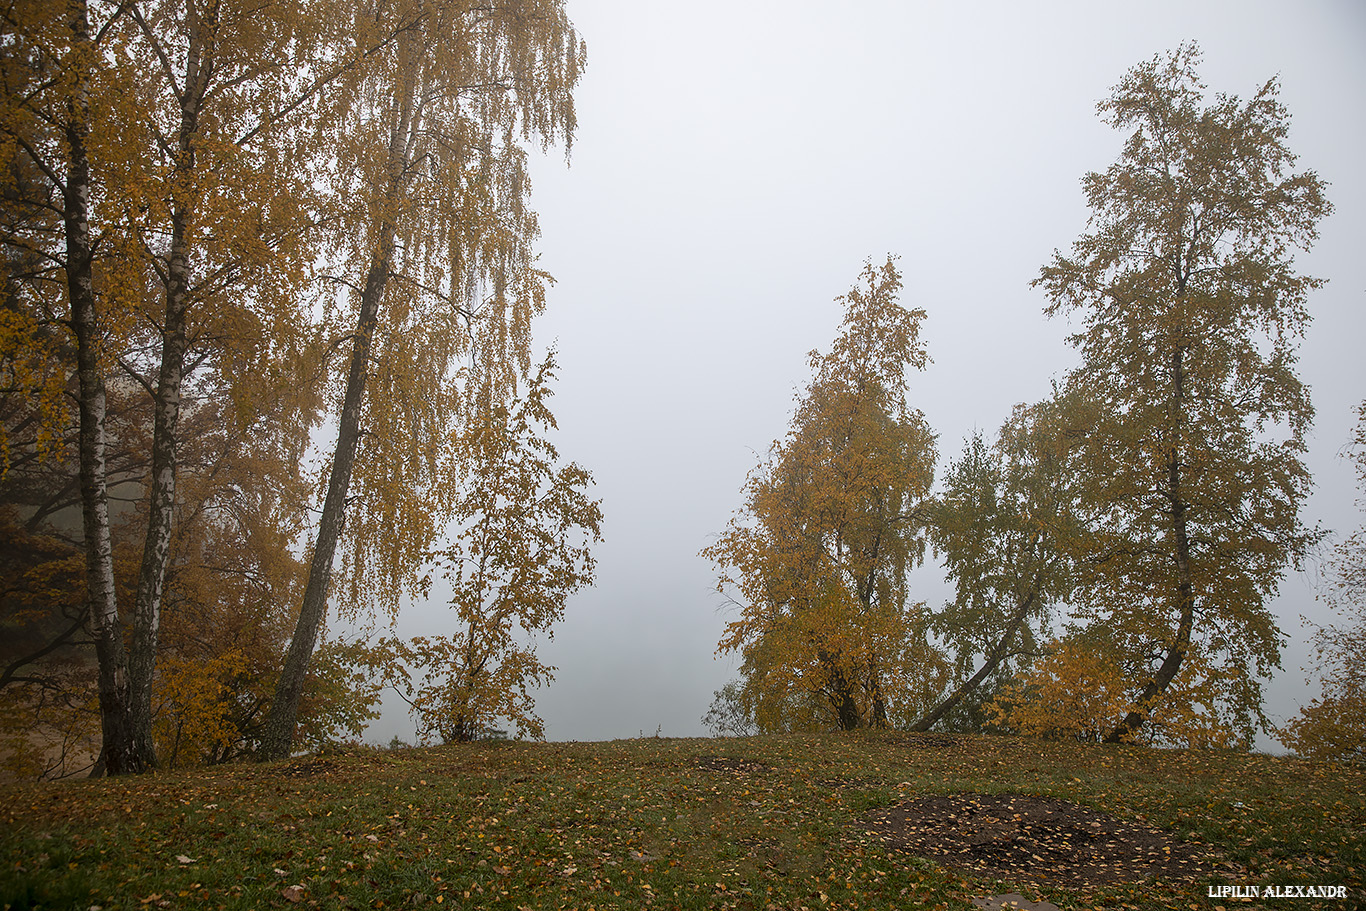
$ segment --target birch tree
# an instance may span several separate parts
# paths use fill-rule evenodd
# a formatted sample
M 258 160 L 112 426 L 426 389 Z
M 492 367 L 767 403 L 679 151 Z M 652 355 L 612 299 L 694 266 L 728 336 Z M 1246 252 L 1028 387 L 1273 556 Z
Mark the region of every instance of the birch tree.
M 526 390 L 508 405 L 496 405 L 474 415 L 451 443 L 458 455 L 451 480 L 460 489 L 446 534 L 452 541 L 438 556 L 438 567 L 451 590 L 456 632 L 392 643 L 399 690 L 418 718 L 422 737 L 438 732 L 444 742 L 470 742 L 502 719 L 516 725 L 519 735 L 543 740 L 545 726 L 535 711 L 531 689 L 551 682 L 555 670 L 537 658 L 534 636 L 553 636 L 554 625 L 563 618 L 567 597 L 592 582 L 595 566 L 590 546 L 600 540 L 601 504 L 587 495 L 592 476 L 576 463 L 560 465 L 558 451 L 544 435 L 556 425 L 547 403 L 554 366 L 553 353 L 529 380 Z
M 959 682 L 944 700 L 912 725 L 912 730 L 926 731 L 979 690 L 994 675 L 1035 656 L 1054 607 L 1069 596 L 1074 578 L 1074 554 L 1080 549 L 1084 526 L 1076 500 L 1066 402 L 1057 396 L 1032 406 L 1018 406 L 991 447 L 976 434 L 945 473 L 943 492 L 933 500 L 928 521 L 930 539 L 956 589 L 955 598 L 932 616 L 931 627 L 957 654 L 956 671 Z
M 255 398 L 248 387 L 295 360 L 310 340 L 306 315 L 308 266 L 316 256 L 318 206 L 310 178 L 318 136 L 317 123 L 327 118 L 318 93 L 348 67 L 336 34 L 336 4 L 201 2 L 178 3 L 146 1 L 127 5 L 125 46 L 140 75 L 136 99 L 148 143 L 109 164 L 118 173 L 106 191 L 124 216 L 122 257 L 145 266 L 153 308 L 142 308 L 150 358 L 124 355 L 120 366 L 143 385 L 154 404 L 146 536 L 132 613 L 130 678 L 138 740 L 149 739 L 158 633 L 176 509 L 180 412 L 194 371 L 202 368 L 248 404 Z M 280 442 L 285 449 L 298 449 L 297 432 L 311 423 L 314 403 L 296 399 L 303 413 L 279 417 L 297 439 Z
M 245 416 L 265 381 L 278 385 L 309 342 L 304 291 L 317 210 L 308 173 L 319 125 L 327 120 L 320 91 L 357 62 L 338 57 L 338 18 L 331 4 L 207 2 L 100 4 L 93 31 L 86 3 L 70 3 L 61 17 L 51 4 L 18 3 L 8 8 L 6 24 L 13 31 L 6 77 L 39 67 L 45 72 L 8 97 L 16 163 L 40 170 L 66 201 L 66 237 L 44 249 L 65 268 L 80 377 L 81 425 L 88 428 L 86 506 L 92 517 L 85 541 L 93 562 L 105 566 L 108 509 L 100 447 L 105 382 L 116 373 L 142 387 L 153 404 L 146 534 L 136 592 L 122 613 L 132 627 L 125 656 L 122 642 L 100 647 L 115 689 L 126 689 L 126 720 L 106 724 L 107 759 L 96 770 L 139 771 L 155 764 L 151 735 L 151 692 L 175 508 L 181 409 L 196 368 L 206 376 L 199 382 L 230 389 Z M 101 568 L 92 616 L 103 641 L 121 622 L 111 571 Z M 301 395 L 279 425 L 297 438 L 312 420 L 312 407 Z M 10 237 L 22 248 L 40 237 L 27 226 Z
M 892 258 L 880 267 L 867 264 L 859 284 L 840 300 L 845 306 L 844 324 L 829 354 L 811 353 L 814 376 L 798 404 L 789 434 L 748 480 L 745 505 L 714 545 L 703 551 L 722 570 L 717 589 L 734 597 L 740 616 L 727 624 L 719 651 L 742 653 L 745 679 L 761 730 L 780 729 L 787 706 L 804 704 L 803 694 L 820 698 L 827 723 L 843 730 L 908 723 L 936 700 L 947 676 L 947 666 L 927 641 L 925 607 L 908 599 L 907 572 L 924 558 L 925 538 L 917 510 L 930 491 L 935 455 L 934 437 L 921 415 L 906 402 L 907 371 L 922 368 L 928 359 L 918 333 L 925 311 L 904 309 L 896 300 L 902 281 Z
M 1188 44 L 1132 68 L 1098 107 L 1104 120 L 1129 134 L 1117 163 L 1082 180 L 1091 213 L 1089 227 L 1066 254 L 1058 252 L 1034 282 L 1049 295 L 1048 315 L 1076 314 L 1082 329 L 1072 337 L 1082 363 L 1066 377 L 1065 388 L 1090 404 L 1078 451 L 1084 498 L 1097 515 L 1090 558 L 1097 570 L 1077 597 L 1082 614 L 1108 627 L 1117 640 L 1132 698 L 1129 710 L 1106 739 L 1131 739 L 1161 702 L 1193 648 L 1215 672 L 1232 677 L 1220 702 L 1227 722 L 1247 740 L 1262 717 L 1260 678 L 1279 665 L 1282 634 L 1267 607 L 1287 567 L 1297 565 L 1316 535 L 1298 517 L 1311 481 L 1302 459 L 1313 413 L 1308 391 L 1295 372 L 1296 346 L 1309 320 L 1306 300 L 1321 281 L 1295 272 L 1291 252 L 1313 243 L 1318 221 L 1330 211 L 1323 183 L 1313 171 L 1297 171 L 1288 145 L 1289 119 L 1272 78 L 1245 101 L 1220 93 L 1209 100 L 1197 74 L 1199 50 Z
M 441 489 L 442 441 L 459 416 L 506 401 L 530 366 L 530 321 L 543 307 L 548 277 L 535 267 L 532 247 L 539 228 L 527 201 L 526 144 L 570 143 L 576 125 L 572 93 L 581 73 L 583 46 L 558 0 L 472 4 L 442 0 L 408 0 L 378 10 L 357 10 L 351 24 L 361 40 L 378 28 L 398 35 L 371 63 L 356 86 L 358 100 L 337 142 L 334 192 L 356 204 L 340 213 L 335 282 L 350 290 L 344 304 L 355 314 L 337 429 L 306 589 L 260 749 L 263 759 L 288 756 L 304 679 L 333 591 L 346 606 L 375 603 L 393 610 L 429 552 L 454 492 Z M 340 585 L 331 585 L 339 547 L 342 558 Z
M 114 8 L 95 18 L 85 0 L 72 0 L 59 8 L 38 2 L 13 3 L 3 12 L 5 93 L 3 123 L 8 172 L 27 185 L 17 208 L 22 217 L 7 224 L 6 247 L 26 253 L 32 267 L 28 283 L 41 297 L 53 298 L 73 341 L 79 435 L 78 454 L 89 617 L 95 641 L 103 738 L 100 767 L 110 773 L 141 772 L 152 766 L 150 738 L 139 737 L 126 648 L 120 628 L 110 527 L 106 454 L 106 354 L 111 315 L 97 297 L 95 261 L 98 231 L 92 223 L 92 206 L 98 197 L 92 169 L 92 148 L 109 139 L 92 128 L 99 102 L 128 84 L 120 82 L 115 68 L 104 64 L 102 45 L 122 11 Z
M 304 525 L 308 490 L 287 447 L 280 446 L 279 416 L 292 413 L 292 392 L 282 390 L 283 401 L 255 397 L 256 410 L 246 422 L 226 390 L 207 398 L 201 388 L 183 417 L 177 455 L 176 513 L 163 596 L 152 704 L 159 766 L 224 760 L 251 743 L 278 673 L 278 656 L 287 638 L 304 575 L 293 545 Z M 24 384 L 0 394 L 9 469 L 0 480 L 0 523 L 6 546 L 0 565 L 0 619 L 8 631 L 0 646 L 0 725 L 10 732 L 7 752 L 31 773 L 58 778 L 92 769 L 84 748 L 55 752 L 51 747 L 87 728 L 95 677 L 83 584 L 74 584 L 71 554 L 83 563 L 80 531 L 63 518 L 82 506 L 77 481 L 74 416 L 61 417 L 46 442 L 36 436 L 48 423 Z M 110 521 L 115 581 L 121 602 L 132 603 L 150 508 L 141 494 L 152 433 L 153 403 L 143 390 L 124 386 L 111 389 L 106 427 L 111 499 L 119 508 Z M 317 674 L 310 679 L 309 725 L 336 712 L 333 695 L 321 691 Z M 191 747 L 193 729 L 210 716 L 218 718 L 214 748 Z M 31 359 L 49 359 L 51 371 L 61 373 L 67 362 L 60 351 L 35 346 Z M 9 359 L 0 359 L 0 373 L 19 383 L 21 370 L 5 371 Z M 97 715 L 94 754 L 100 752 Z

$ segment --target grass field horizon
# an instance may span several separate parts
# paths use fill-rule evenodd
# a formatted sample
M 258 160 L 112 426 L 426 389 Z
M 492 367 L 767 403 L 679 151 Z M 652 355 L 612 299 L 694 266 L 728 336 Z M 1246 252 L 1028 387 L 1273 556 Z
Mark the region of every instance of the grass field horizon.
M 3 786 L 0 908 L 410 908 L 705 908 L 776 909 L 933 908 L 967 911 L 973 899 L 1012 891 L 1068 909 L 1352 908 L 1366 906 L 1366 769 L 1265 754 L 1102 745 L 1008 737 L 860 732 L 841 734 L 532 743 L 512 741 L 395 749 L 343 747 L 272 764 L 240 764 L 122 778 Z M 1168 842 L 1161 852 L 1198 855 L 1209 862 L 1193 877 L 1121 877 L 1092 869 L 1086 883 L 1061 881 L 1051 871 L 1064 861 L 1036 856 L 1006 873 L 983 872 L 888 841 L 879 821 L 925 797 L 1014 795 L 1115 822 L 1116 832 L 1154 831 Z M 1272 887 L 1303 896 L 1339 889 L 1344 898 L 1240 898 Z M 978 860 L 1024 836 L 1006 834 L 969 846 Z

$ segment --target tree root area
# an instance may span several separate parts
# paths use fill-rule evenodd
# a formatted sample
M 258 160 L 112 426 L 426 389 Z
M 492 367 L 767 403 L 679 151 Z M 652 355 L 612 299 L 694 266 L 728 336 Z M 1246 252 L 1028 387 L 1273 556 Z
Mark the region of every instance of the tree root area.
M 1201 880 L 1228 866 L 1211 852 L 1173 838 L 1169 833 L 1062 800 L 1034 796 L 966 794 L 917 798 L 870 812 L 865 818 L 865 828 L 898 849 L 976 875 L 1011 881 L 1055 884 L 1088 890 L 1155 879 L 1171 882 Z

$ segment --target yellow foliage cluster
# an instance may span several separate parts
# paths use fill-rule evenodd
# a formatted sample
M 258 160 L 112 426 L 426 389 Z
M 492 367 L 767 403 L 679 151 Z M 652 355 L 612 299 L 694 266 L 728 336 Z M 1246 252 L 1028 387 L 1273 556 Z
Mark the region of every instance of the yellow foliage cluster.
M 928 643 L 925 606 L 908 601 L 907 572 L 924 558 L 925 538 L 914 513 L 929 491 L 935 456 L 935 440 L 921 414 L 906 405 L 906 372 L 928 361 L 917 331 L 925 311 L 904 309 L 896 300 L 902 281 L 892 258 L 881 267 L 865 266 L 860 283 L 841 299 L 847 312 L 830 354 L 810 356 L 815 375 L 798 405 L 787 440 L 775 443 L 770 460 L 754 472 L 746 488 L 746 504 L 719 539 L 702 553 L 721 568 L 718 590 L 735 598 L 741 615 L 727 625 L 719 650 L 743 653 L 745 684 L 760 730 L 785 730 L 813 723 L 845 729 L 906 723 L 936 698 L 948 680 L 948 665 Z
M 600 539 L 601 503 L 588 495 L 592 475 L 575 463 L 560 465 L 557 450 L 544 435 L 555 423 L 547 404 L 555 365 L 553 351 L 530 379 L 524 393 L 508 405 L 489 405 L 452 436 L 449 488 L 460 491 L 451 510 L 450 544 L 438 557 L 439 566 L 452 591 L 453 634 L 418 637 L 409 642 L 386 640 L 381 650 L 399 691 L 418 719 L 420 737 L 455 742 L 480 738 L 500 722 L 515 725 L 519 735 L 542 740 L 545 726 L 535 712 L 531 690 L 552 680 L 554 669 L 538 660 L 533 639 L 562 620 L 568 595 L 592 583 L 595 564 L 590 547 Z
M 1245 745 L 1235 727 L 1218 712 L 1219 694 L 1237 675 L 1210 666 L 1194 648 L 1187 655 L 1180 672 L 1161 699 L 1146 706 L 1136 705 L 1134 681 L 1114 643 L 1093 635 L 1077 634 L 1050 641 L 1044 656 L 1007 683 L 985 707 L 992 724 L 1030 736 L 1074 739 L 1086 742 L 1100 742 L 1132 711 L 1141 711 L 1147 720 L 1136 737 L 1150 744 L 1194 748 L 1226 748 Z
M 1317 699 L 1304 708 L 1279 731 L 1281 741 L 1296 753 L 1311 759 L 1366 763 L 1366 692 L 1359 691 L 1340 691 Z
M 220 752 L 240 738 L 241 734 L 232 722 L 230 702 L 234 692 L 234 678 L 247 667 L 246 655 L 234 650 L 207 660 L 164 655 L 159 662 L 159 676 L 154 694 L 156 714 L 153 728 L 159 760 L 165 768 L 196 764 L 204 756 Z
M 1129 701 L 1124 682 L 1107 658 L 1073 640 L 1060 642 L 1054 640 L 1045 658 L 1004 686 L 986 708 L 992 723 L 1032 736 L 1072 738 L 1085 741 L 1099 741 L 1128 710 Z

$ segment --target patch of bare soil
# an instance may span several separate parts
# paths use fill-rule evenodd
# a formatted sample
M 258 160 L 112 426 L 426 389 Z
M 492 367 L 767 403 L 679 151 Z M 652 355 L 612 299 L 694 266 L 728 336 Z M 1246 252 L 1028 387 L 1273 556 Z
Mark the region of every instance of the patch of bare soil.
M 1214 874 L 1220 858 L 1158 830 L 1063 800 L 1029 796 L 968 794 L 917 798 L 873 811 L 864 818 L 867 829 L 903 851 L 974 873 L 1023 882 L 1045 882 L 1086 889 L 1158 878 L 1168 881 L 1191 881 Z

